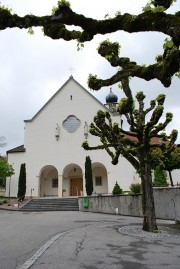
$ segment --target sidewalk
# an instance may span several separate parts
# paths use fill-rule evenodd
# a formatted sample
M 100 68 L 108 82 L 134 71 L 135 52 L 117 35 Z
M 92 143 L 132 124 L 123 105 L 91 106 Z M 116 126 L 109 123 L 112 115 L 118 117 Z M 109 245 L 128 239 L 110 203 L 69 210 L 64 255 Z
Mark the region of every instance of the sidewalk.
M 2 198 L 0 199 L 1 201 L 5 200 L 6 202 L 7 203 L 0 204 L 0 210 L 8 210 L 17 211 L 28 202 L 31 200 L 29 198 L 25 198 L 23 201 L 19 202 L 17 198 L 12 199 L 14 198 Z
M 174 222 L 159 220 L 158 222 L 158 226 L 161 233 L 146 233 L 141 229 L 142 225 L 142 219 L 138 218 L 133 218 L 133 222 L 129 223 L 128 217 L 124 216 L 120 216 L 121 219 L 126 225 L 119 226 L 111 221 L 105 221 L 94 223 L 87 223 L 86 227 L 78 228 L 57 234 L 47 242 L 34 254 L 32 258 L 25 262 L 23 266 L 19 267 L 18 269 L 72 269 L 77 269 L 81 268 L 90 269 L 145 269 L 180 269 L 180 253 L 179 249 L 180 243 L 180 230 L 177 230 L 166 227 Z

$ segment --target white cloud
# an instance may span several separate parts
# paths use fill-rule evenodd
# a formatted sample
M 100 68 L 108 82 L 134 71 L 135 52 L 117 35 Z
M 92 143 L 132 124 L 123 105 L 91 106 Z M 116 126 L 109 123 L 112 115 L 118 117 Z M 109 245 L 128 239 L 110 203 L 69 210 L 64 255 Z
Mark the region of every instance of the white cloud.
M 162 52 L 162 46 L 165 36 L 158 33 L 152 33 L 130 34 L 120 31 L 111 35 L 102 36 L 100 35 L 96 36 L 93 41 L 85 43 L 85 47 L 82 51 L 77 52 L 77 43 L 74 41 L 66 42 L 62 40 L 53 40 L 43 35 L 40 29 L 35 30 L 35 35 L 31 36 L 27 34 L 27 30 L 13 29 L 7 29 L 4 31 L 0 31 L 0 36 L 1 40 L 0 45 L 1 56 L 0 67 L 0 115 L 3 115 L 0 121 L 1 131 L 0 135 L 5 136 L 8 144 L 4 151 L 17 146 L 23 144 L 24 124 L 23 120 L 31 118 L 60 87 L 67 80 L 70 75 L 70 68 L 73 67 L 73 77 L 87 89 L 87 78 L 90 73 L 95 74 L 104 79 L 110 77 L 116 69 L 111 67 L 105 59 L 98 55 L 96 49 L 100 41 L 105 40 L 108 36 L 111 41 L 118 41 L 122 46 L 121 50 L 122 56 L 129 57 L 138 63 L 152 63 L 155 56 Z M 105 14 L 114 15 L 116 11 L 127 12 L 137 14 L 148 1 L 142 0 L 135 1 L 129 0 L 112 0 L 114 1 L 102 0 L 96 1 L 70 0 L 71 4 L 74 11 L 90 17 L 103 19 Z M 174 79 L 170 88 L 166 89 L 156 80 L 148 82 L 138 79 L 133 79 L 131 83 L 133 91 L 143 90 L 149 99 L 155 98 L 158 94 L 163 92 L 167 95 L 166 110 L 174 112 L 174 120 L 170 127 L 180 129 L 180 124 L 179 120 L 180 110 L 179 104 L 180 96 L 179 88 L 180 84 L 178 79 Z M 57 0 L 15 0 L 1 0 L 1 4 L 8 5 L 13 8 L 14 12 L 22 16 L 31 12 L 37 15 L 45 15 L 50 14 L 53 6 L 57 4 Z M 104 103 L 105 97 L 110 90 L 104 87 L 102 90 L 93 94 Z M 120 97 L 122 97 L 122 92 L 118 90 L 117 85 L 113 85 L 113 91 Z M 180 4 L 178 0 L 170 10 L 179 10 Z

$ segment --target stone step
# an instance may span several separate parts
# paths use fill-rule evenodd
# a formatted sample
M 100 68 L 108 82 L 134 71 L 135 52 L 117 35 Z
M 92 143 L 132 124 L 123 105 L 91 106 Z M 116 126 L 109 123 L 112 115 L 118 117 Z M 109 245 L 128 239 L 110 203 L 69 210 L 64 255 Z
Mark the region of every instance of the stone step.
M 79 211 L 78 198 L 52 198 L 54 199 L 46 198 L 41 199 L 41 198 L 39 199 L 33 199 L 24 205 L 20 210 L 23 211 L 33 212 L 48 211 Z

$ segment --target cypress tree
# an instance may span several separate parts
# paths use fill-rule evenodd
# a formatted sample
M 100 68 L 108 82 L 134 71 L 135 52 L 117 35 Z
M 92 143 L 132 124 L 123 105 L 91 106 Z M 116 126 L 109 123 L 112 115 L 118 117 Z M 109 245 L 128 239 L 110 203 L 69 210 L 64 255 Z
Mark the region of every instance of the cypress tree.
M 86 156 L 85 167 L 85 173 L 86 189 L 87 195 L 91 195 L 93 191 L 93 182 L 92 171 L 91 160 L 89 156 Z
M 19 179 L 18 188 L 18 192 L 17 196 L 19 199 L 19 200 L 23 201 L 25 197 L 26 189 L 26 170 L 25 163 L 23 164 L 21 164 L 20 171 Z

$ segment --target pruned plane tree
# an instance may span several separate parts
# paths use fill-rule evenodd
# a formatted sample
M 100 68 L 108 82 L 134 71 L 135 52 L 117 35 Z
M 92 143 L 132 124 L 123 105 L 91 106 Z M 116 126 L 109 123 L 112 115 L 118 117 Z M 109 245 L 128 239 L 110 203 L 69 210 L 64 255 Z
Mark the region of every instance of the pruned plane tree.
M 113 122 L 109 111 L 98 111 L 94 118 L 94 122 L 90 124 L 90 133 L 95 136 L 99 137 L 100 145 L 90 146 L 86 140 L 82 145 L 85 150 L 106 150 L 112 159 L 112 164 L 117 165 L 120 155 L 121 155 L 127 159 L 135 169 L 141 178 L 142 192 L 142 197 L 143 225 L 143 229 L 147 231 L 153 231 L 157 229 L 154 205 L 152 182 L 152 169 L 159 165 L 160 165 L 164 168 L 163 160 L 167 156 L 175 151 L 177 147 L 176 147 L 175 142 L 178 134 L 177 130 L 173 130 L 169 136 L 164 131 L 167 125 L 171 122 L 173 117 L 172 113 L 167 113 L 164 122 L 160 122 L 160 119 L 163 114 L 164 108 L 165 94 L 160 94 L 155 100 L 151 100 L 149 108 L 145 108 L 145 101 L 144 103 L 145 96 L 143 92 L 138 92 L 136 95 L 136 99 L 138 106 L 136 109 L 132 98 L 128 80 L 122 82 L 123 88 L 130 94 L 127 94 L 127 98 L 122 98 L 117 106 L 117 110 L 120 114 L 125 116 L 129 127 L 128 131 L 123 129 L 117 122 Z
M 127 132 L 117 125 L 112 123 L 109 112 L 98 112 L 95 118 L 95 123 L 91 125 L 91 134 L 99 136 L 101 143 L 98 149 L 104 148 L 112 158 L 112 162 L 116 164 L 121 153 L 132 164 L 139 173 L 142 181 L 143 217 L 144 215 L 143 230 L 152 231 L 157 229 L 152 188 L 151 168 L 155 159 L 160 160 L 158 151 L 167 152 L 167 156 L 173 151 L 177 132 L 174 130 L 168 138 L 165 134 L 160 133 L 172 119 L 172 113 L 167 113 L 165 122 L 158 123 L 163 111 L 165 96 L 161 95 L 155 100 L 151 101 L 149 109 L 144 109 L 144 94 L 140 91 L 136 96 L 139 105 L 138 109 L 133 108 L 134 102 L 129 84 L 129 78 L 137 77 L 149 81 L 153 79 L 159 80 L 164 87 L 170 87 L 173 76 L 180 76 L 180 10 L 170 15 L 167 11 L 176 0 L 150 0 L 139 15 L 117 12 L 114 17 L 101 20 L 87 17 L 72 10 L 69 2 L 65 0 L 60 0 L 50 15 L 38 16 L 28 14 L 23 17 L 13 13 L 10 9 L 1 5 L 0 8 L 0 31 L 10 28 L 28 29 L 32 33 L 32 27 L 42 27 L 44 34 L 54 40 L 63 39 L 67 41 L 76 40 L 81 47 L 86 41 L 90 42 L 97 34 L 104 35 L 114 33 L 126 32 L 130 34 L 146 32 L 158 32 L 167 35 L 163 45 L 163 53 L 155 58 L 154 63 L 146 66 L 138 64 L 127 57 L 120 57 L 120 44 L 117 42 L 103 41 L 99 46 L 98 53 L 108 61 L 112 67 L 116 67 L 114 75 L 109 78 L 101 79 L 94 75 L 90 74 L 88 80 L 88 87 L 96 91 L 100 90 L 103 86 L 110 86 L 116 83 L 120 83 L 125 94 L 126 98 L 121 100 L 118 109 L 119 113 L 125 115 L 130 126 L 130 132 Z M 161 140 L 168 139 L 168 142 L 164 142 L 159 144 L 153 142 L 153 137 L 160 138 Z M 145 123 L 145 115 L 152 111 L 151 119 Z M 89 149 L 87 143 L 83 143 L 84 148 Z M 74 29 L 69 30 L 68 26 L 74 26 Z
M 98 51 L 101 55 L 107 59 L 112 66 L 120 66 L 120 69 L 112 77 L 105 80 L 97 79 L 97 77 L 91 75 L 89 81 L 89 87 L 95 90 L 99 90 L 103 86 L 113 85 L 128 76 L 141 78 L 148 81 L 155 78 L 159 80 L 166 87 L 170 86 L 172 77 L 176 74 L 179 74 L 180 64 L 180 53 L 179 49 L 180 43 L 180 10 L 174 14 L 168 14 L 168 10 L 175 0 L 151 0 L 143 9 L 142 13 L 135 15 L 127 13 L 121 15 L 118 11 L 114 18 L 108 18 L 103 20 L 99 20 L 87 17 L 72 10 L 69 1 L 61 0 L 53 10 L 51 15 L 42 16 L 28 15 L 21 17 L 16 14 L 13 14 L 11 10 L 3 6 L 0 7 L 0 30 L 17 27 L 21 29 L 25 28 L 26 29 L 33 27 L 42 27 L 45 35 L 55 40 L 58 39 L 63 39 L 67 41 L 76 40 L 80 43 L 90 41 L 98 34 L 104 35 L 120 31 L 124 31 L 128 33 L 153 32 L 157 32 L 165 34 L 167 37 L 163 46 L 163 54 L 156 57 L 154 64 L 144 67 L 146 66 L 139 65 L 128 58 L 122 58 L 118 56 L 118 43 L 115 44 L 110 42 L 102 43 Z M 69 30 L 67 26 L 75 26 L 74 30 Z M 81 30 L 76 30 L 77 25 Z

